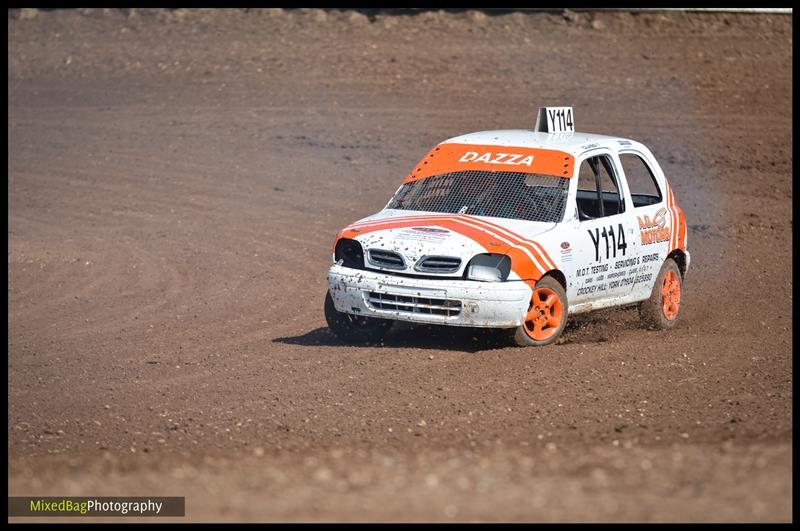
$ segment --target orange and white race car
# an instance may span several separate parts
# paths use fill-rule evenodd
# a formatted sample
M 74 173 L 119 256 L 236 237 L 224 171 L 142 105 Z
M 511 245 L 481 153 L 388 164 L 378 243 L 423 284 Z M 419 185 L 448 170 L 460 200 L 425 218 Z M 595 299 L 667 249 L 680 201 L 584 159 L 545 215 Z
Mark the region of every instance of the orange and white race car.
M 647 147 L 633 140 L 574 131 L 571 107 L 541 108 L 535 130 L 505 130 L 470 133 L 439 143 L 413 168 L 384 209 L 345 228 L 336 236 L 325 304 L 325 316 L 331 330 L 345 342 L 377 342 L 395 321 L 504 329 L 517 345 L 546 345 L 554 342 L 564 329 L 569 314 L 638 303 L 641 317 L 650 326 L 667 329 L 676 325 L 683 309 L 683 281 L 690 263 L 685 217 L 656 159 Z

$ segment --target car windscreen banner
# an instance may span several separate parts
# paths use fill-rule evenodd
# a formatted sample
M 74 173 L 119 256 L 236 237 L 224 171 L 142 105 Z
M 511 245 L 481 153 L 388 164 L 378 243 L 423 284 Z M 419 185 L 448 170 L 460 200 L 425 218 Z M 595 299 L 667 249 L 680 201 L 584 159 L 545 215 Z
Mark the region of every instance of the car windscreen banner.
M 483 171 L 506 171 L 547 175 L 568 178 L 572 176 L 574 164 L 574 158 L 571 154 L 557 150 L 506 146 L 448 143 L 443 143 L 432 149 L 411 171 L 404 179 L 405 183 L 444 173 L 464 170 Z

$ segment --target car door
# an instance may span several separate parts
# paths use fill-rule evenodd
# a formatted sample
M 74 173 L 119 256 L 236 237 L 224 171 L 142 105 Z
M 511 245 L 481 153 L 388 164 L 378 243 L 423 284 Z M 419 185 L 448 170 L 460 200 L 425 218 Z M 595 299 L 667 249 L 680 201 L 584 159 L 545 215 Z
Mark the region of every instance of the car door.
M 637 300 L 647 298 L 650 294 L 653 283 L 668 252 L 670 214 L 664 199 L 663 181 L 658 178 L 659 173 L 656 163 L 651 154 L 633 148 L 620 150 L 618 157 L 631 200 L 632 208 L 632 217 L 636 219 L 638 231 L 633 241 L 639 261 L 632 287 Z
M 616 157 L 608 150 L 594 150 L 580 157 L 576 189 L 574 195 L 575 218 L 572 223 L 574 258 L 570 263 L 572 282 L 567 294 L 572 305 L 607 299 L 623 297 L 631 293 L 633 279 L 628 277 L 628 270 L 636 265 L 637 255 L 633 241 L 635 237 L 635 217 L 630 214 L 629 198 L 619 171 Z

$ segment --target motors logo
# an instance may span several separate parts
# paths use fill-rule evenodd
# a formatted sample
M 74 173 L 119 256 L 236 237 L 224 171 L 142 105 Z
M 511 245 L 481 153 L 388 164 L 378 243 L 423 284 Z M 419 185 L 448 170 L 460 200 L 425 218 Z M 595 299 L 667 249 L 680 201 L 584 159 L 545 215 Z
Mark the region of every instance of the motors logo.
M 499 153 L 486 152 L 481 154 L 475 151 L 466 151 L 459 160 L 459 162 L 481 162 L 489 164 L 518 165 L 522 165 L 533 166 L 534 155 L 525 156 L 521 154 Z
M 640 230 L 641 244 L 646 245 L 669 240 L 670 234 L 669 228 L 666 227 L 667 223 L 666 215 L 667 213 L 667 208 L 661 208 L 655 214 L 652 219 L 647 215 L 637 216 Z

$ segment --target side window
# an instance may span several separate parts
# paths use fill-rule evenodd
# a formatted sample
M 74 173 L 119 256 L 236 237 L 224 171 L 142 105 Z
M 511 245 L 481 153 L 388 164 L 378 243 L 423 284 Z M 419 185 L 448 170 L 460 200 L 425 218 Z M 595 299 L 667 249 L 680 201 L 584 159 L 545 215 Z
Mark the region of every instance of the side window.
M 619 188 L 612 161 L 608 155 L 598 155 L 584 160 L 579 168 L 578 187 L 576 198 L 579 216 L 580 221 L 615 215 L 624 212 L 625 208 L 623 197 Z
M 662 197 L 654 176 L 648 164 L 637 154 L 623 153 L 619 155 L 622 166 L 631 195 L 634 207 L 640 207 L 655 204 L 660 202 Z
M 587 160 L 582 162 L 579 168 L 578 191 L 586 191 L 596 193 L 596 185 L 595 176 Z

